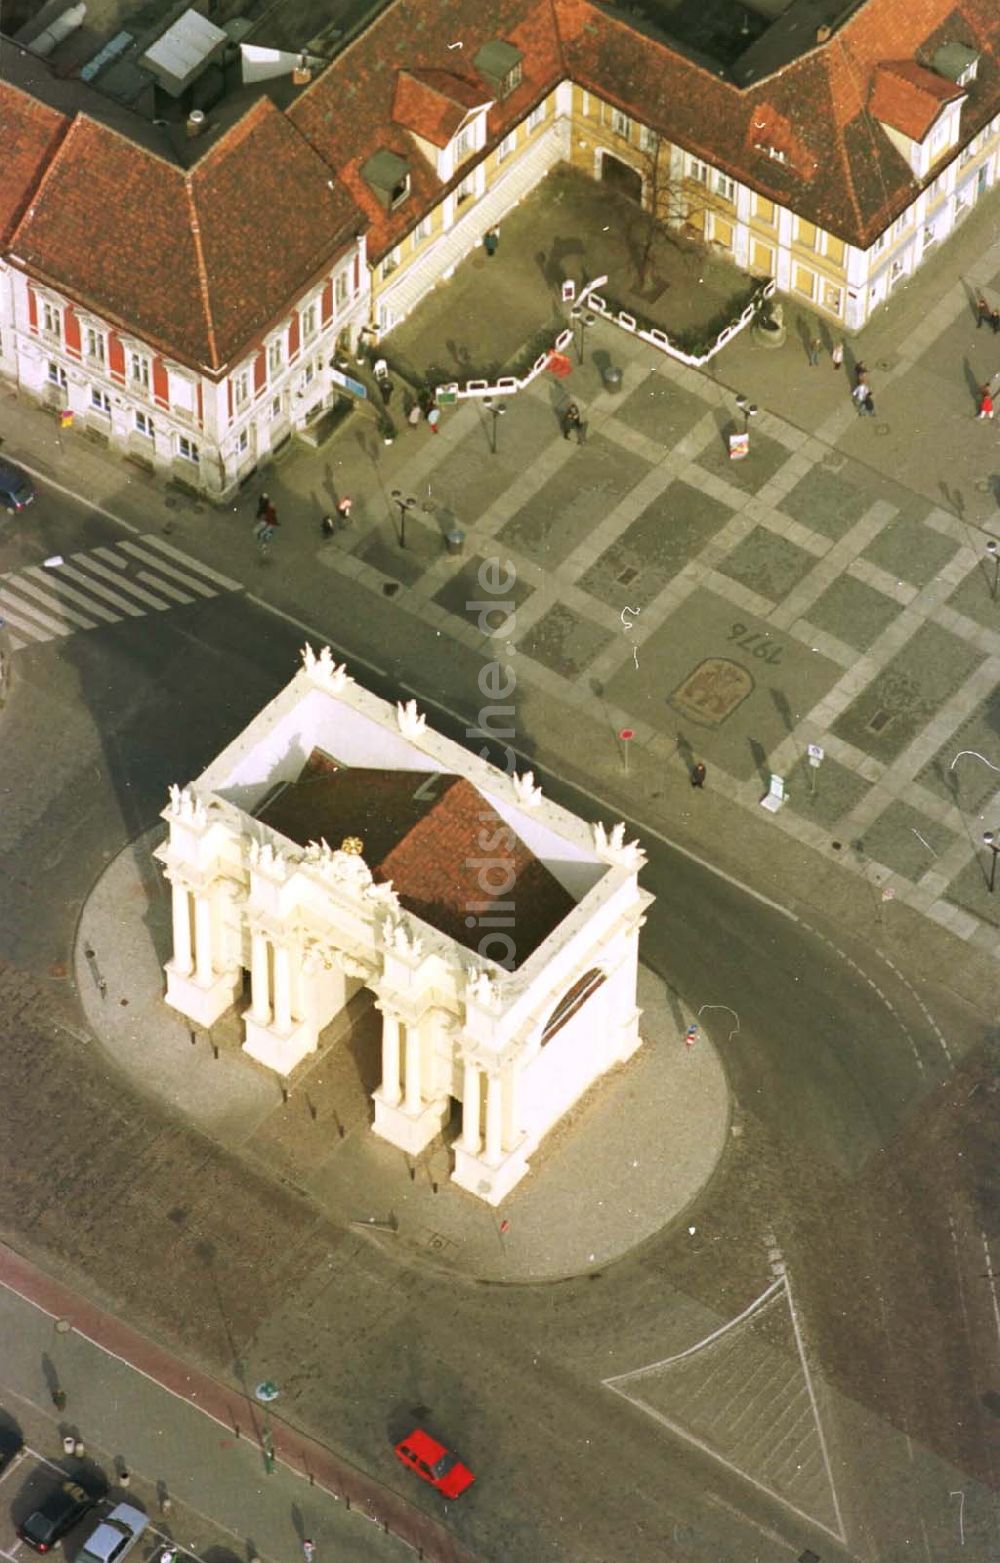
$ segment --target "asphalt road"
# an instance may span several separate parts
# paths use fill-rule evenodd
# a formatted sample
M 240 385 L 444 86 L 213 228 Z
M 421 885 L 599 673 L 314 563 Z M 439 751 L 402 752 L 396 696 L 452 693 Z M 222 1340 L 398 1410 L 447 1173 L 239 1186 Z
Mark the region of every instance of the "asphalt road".
M 905 932 L 862 943 L 838 927 L 787 916 L 636 826 L 651 857 L 644 880 L 659 898 L 645 931 L 645 957 L 712 1027 L 734 1088 L 737 1135 L 696 1211 L 600 1277 L 543 1288 L 464 1287 L 331 1227 L 308 1203 L 133 1095 L 80 1032 L 67 969 L 77 913 L 103 863 L 158 816 L 169 782 L 195 774 L 290 675 L 303 635 L 236 594 L 222 590 L 212 598 L 72 634 L 22 651 L 2 730 L 0 835 L 0 1020 L 5 1034 L 0 1121 L 11 1164 L 0 1193 L 0 1220 L 10 1240 L 224 1374 L 248 1357 L 280 1375 L 293 1419 L 394 1483 L 389 1434 L 401 1414 L 419 1406 L 454 1439 L 481 1479 L 448 1521 L 485 1559 L 594 1561 L 630 1552 L 638 1561 L 798 1556 L 986 1560 L 998 1549 L 986 1488 L 994 1482 L 998 1326 L 988 1257 L 1000 1251 L 992 1162 L 996 1029 L 977 999 L 952 990 L 946 968 L 909 973 Z M 733 1440 L 728 1468 L 600 1382 L 681 1351 L 757 1298 L 785 1265 L 796 1309 L 773 1346 L 811 1371 L 834 1494 L 816 1527 L 747 1482 L 782 1429 L 764 1422 L 744 1446 Z M 32 524 L 3 537 L 3 571 L 117 540 L 111 524 L 42 495 Z M 738 1414 L 739 1359 L 710 1406 L 720 1445 Z M 544 777 L 547 790 L 588 814 L 609 811 Z M 684 1425 L 684 1392 L 666 1392 L 668 1420 Z

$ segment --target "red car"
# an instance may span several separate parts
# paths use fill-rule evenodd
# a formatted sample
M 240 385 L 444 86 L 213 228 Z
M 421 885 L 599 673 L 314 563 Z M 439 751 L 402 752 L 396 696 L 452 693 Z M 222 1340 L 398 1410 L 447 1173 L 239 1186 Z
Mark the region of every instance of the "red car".
M 400 1461 L 448 1498 L 456 1498 L 475 1481 L 475 1476 L 460 1460 L 443 1445 L 421 1428 L 416 1428 L 395 1446 L 395 1452 Z

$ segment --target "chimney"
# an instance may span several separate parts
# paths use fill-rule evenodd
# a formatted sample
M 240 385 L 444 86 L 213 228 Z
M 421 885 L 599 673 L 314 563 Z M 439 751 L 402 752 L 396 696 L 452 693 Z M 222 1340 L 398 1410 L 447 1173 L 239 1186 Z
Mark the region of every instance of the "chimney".
M 831 29 L 829 25 L 822 25 L 817 28 L 816 37 L 817 44 L 825 43 L 831 35 Z
M 189 138 L 196 138 L 204 131 L 206 123 L 206 116 L 203 110 L 194 109 L 189 112 L 186 121 L 186 133 Z
M 304 86 L 312 80 L 312 72 L 306 53 L 300 53 L 292 73 L 293 84 L 297 86 Z

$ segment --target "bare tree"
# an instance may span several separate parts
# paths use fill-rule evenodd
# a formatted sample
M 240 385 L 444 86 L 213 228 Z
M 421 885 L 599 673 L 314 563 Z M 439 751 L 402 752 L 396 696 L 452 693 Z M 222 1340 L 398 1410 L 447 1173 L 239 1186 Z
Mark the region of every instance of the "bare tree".
M 700 250 L 705 242 L 692 232 L 693 219 L 715 206 L 708 188 L 689 177 L 676 177 L 671 168 L 670 144 L 654 131 L 643 129 L 639 148 L 643 181 L 643 200 L 636 228 L 636 241 L 633 254 L 639 288 L 645 288 L 657 243 L 662 240 L 680 249 L 689 249 L 694 241 Z

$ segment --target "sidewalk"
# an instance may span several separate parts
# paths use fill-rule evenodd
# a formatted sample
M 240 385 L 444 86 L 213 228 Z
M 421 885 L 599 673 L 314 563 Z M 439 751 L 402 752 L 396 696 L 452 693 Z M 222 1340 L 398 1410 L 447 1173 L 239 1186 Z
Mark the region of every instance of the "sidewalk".
M 316 1541 L 318 1560 L 378 1563 L 421 1556 L 447 1563 L 469 1563 L 469 1554 L 435 1521 L 388 1488 L 380 1486 L 280 1420 L 280 1402 L 268 1420 L 277 1462 L 268 1475 L 262 1451 L 264 1413 L 249 1391 L 241 1396 L 189 1367 L 127 1325 L 73 1293 L 0 1244 L 0 1322 L 5 1342 L 0 1393 L 24 1437 L 54 1459 L 67 1430 L 85 1442 L 87 1458 L 99 1464 L 111 1480 L 113 1498 L 136 1501 L 151 1514 L 158 1532 L 191 1552 L 205 1552 L 217 1562 L 253 1555 L 269 1563 L 298 1563 L 304 1536 Z M 67 1394 L 66 1409 L 58 1423 L 48 1406 L 54 1382 Z M 127 1494 L 115 1480 L 124 1468 L 131 1477 Z M 161 1495 L 171 1497 L 170 1515 L 162 1513 Z M 69 1330 L 56 1329 L 56 1320 L 68 1321 Z M 227 1547 L 217 1545 L 220 1529 Z
M 1000 810 L 993 772 L 967 761 L 957 790 L 948 765 L 960 749 L 995 754 L 1000 617 L 982 567 L 987 536 L 997 535 L 995 431 L 974 419 L 960 368 L 965 357 L 980 380 L 991 368 L 992 339 L 975 331 L 968 290 L 998 291 L 1000 252 L 988 200 L 848 350 L 869 364 L 880 417 L 856 419 L 846 377 L 808 364 L 799 337 L 808 317 L 786 302 L 787 346 L 772 353 L 742 335 L 701 374 L 682 368 L 601 321 L 589 329 L 586 354 L 565 388 L 544 378 L 507 408 L 494 457 L 481 408 L 447 409 L 439 437 L 405 429 L 392 447 L 352 422 L 320 453 L 293 452 L 262 477 L 284 520 L 269 567 L 260 569 L 249 533 L 257 486 L 226 513 L 157 486 L 75 435 L 59 449 L 50 419 L 7 399 L 0 409 L 5 452 L 90 497 L 138 531 L 162 530 L 187 551 L 248 584 L 252 597 L 343 652 L 359 676 L 427 703 L 432 720 L 475 721 L 477 668 L 484 655 L 510 656 L 518 672 L 517 749 L 526 764 L 567 776 L 628 817 L 749 880 L 784 903 L 822 908 L 882 942 L 890 918 L 897 935 L 936 953 L 942 926 L 959 938 L 949 946 L 977 993 L 1000 950 L 1000 902 L 985 886 L 979 840 Z M 608 260 L 599 229 L 580 240 L 571 214 L 525 203 L 507 220 L 490 277 L 519 277 L 544 320 L 552 314 L 552 285 L 531 257 L 554 249 L 593 276 Z M 499 553 L 516 566 L 516 627 L 500 646 L 476 629 L 477 559 Z M 404 349 L 426 331 L 423 310 L 443 327 L 481 297 L 485 258 L 473 255 L 395 337 Z M 723 436 L 735 423 L 736 390 L 760 405 L 748 462 L 728 462 Z M 697 669 L 732 678 L 733 664 L 749 675 L 749 694 L 734 709 L 712 714 L 713 690 L 691 684 Z M 558 403 L 569 393 L 587 410 L 591 436 L 583 449 L 558 439 Z M 354 526 L 324 544 L 318 520 L 345 491 L 355 499 Z M 772 771 L 785 777 L 789 802 L 776 817 L 758 808 Z M 693 801 L 686 777 L 692 753 L 708 763 L 707 793 Z M 457 517 L 469 535 L 464 558 L 448 557 L 442 535 Z M 401 548 L 392 488 L 417 498 Z M 621 396 L 604 392 L 599 368 L 610 357 L 625 370 Z M 490 314 L 495 346 L 518 309 L 505 305 Z M 824 749 L 823 770 L 813 776 L 804 762 L 807 742 Z M 633 731 L 627 772 L 619 731 Z
M 380 1029 L 377 1015 L 363 996 L 323 1034 L 320 1051 L 293 1072 L 285 1102 L 278 1079 L 241 1052 L 241 1027 L 235 1011 L 200 1038 L 163 1001 L 163 962 L 171 953 L 170 907 L 149 857 L 162 832 L 155 831 L 122 849 L 95 885 L 79 920 L 75 975 L 88 1026 L 131 1082 L 227 1147 L 238 1151 L 308 1194 L 337 1225 L 365 1232 L 394 1256 L 494 1283 L 547 1282 L 598 1270 L 680 1217 L 708 1182 L 724 1150 L 729 1131 L 728 1087 L 717 1054 L 703 1030 L 694 1046 L 684 1045 L 683 1030 L 691 1022 L 651 972 L 640 974 L 643 1046 L 628 1063 L 598 1081 L 531 1157 L 531 1171 L 497 1211 L 450 1184 L 450 1151 L 439 1141 L 414 1160 L 372 1135 L 369 1091 L 380 1075 Z

